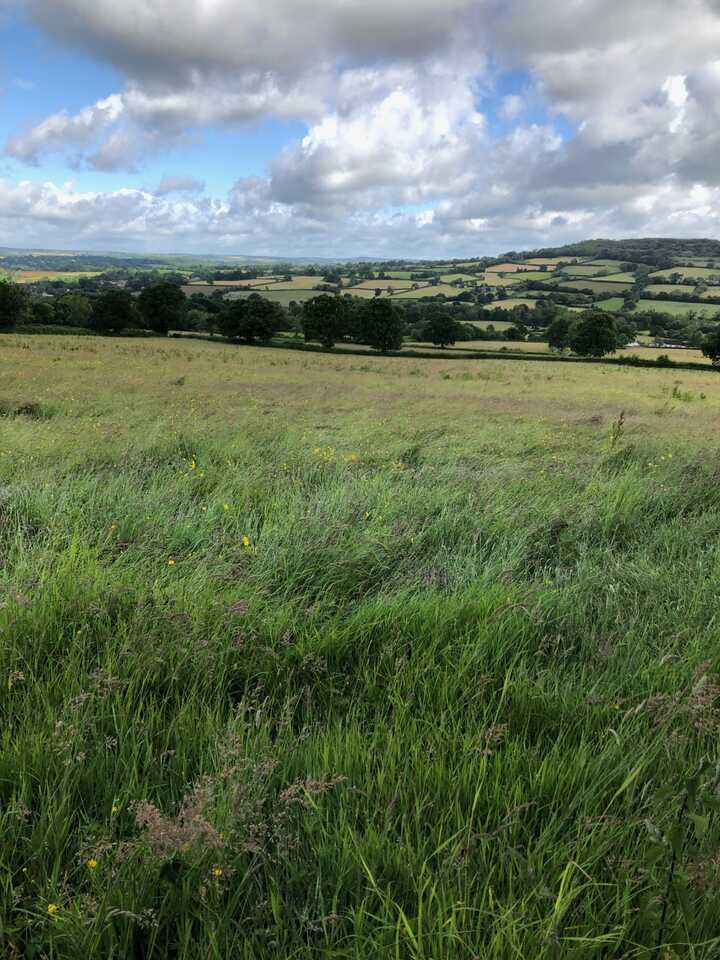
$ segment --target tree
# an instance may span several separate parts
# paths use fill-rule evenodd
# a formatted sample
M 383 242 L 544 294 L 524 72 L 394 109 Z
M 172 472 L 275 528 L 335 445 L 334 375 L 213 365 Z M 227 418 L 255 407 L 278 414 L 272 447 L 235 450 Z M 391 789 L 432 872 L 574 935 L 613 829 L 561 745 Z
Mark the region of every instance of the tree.
M 547 338 L 550 349 L 560 351 L 560 352 L 568 348 L 570 340 L 571 325 L 568 317 L 560 315 L 554 319 L 547 329 Z
M 254 340 L 269 341 L 275 332 L 284 321 L 284 314 L 281 306 L 264 298 L 257 294 L 252 294 L 246 299 L 233 300 L 225 309 L 220 317 L 220 329 L 223 335 L 231 339 L 242 339 L 251 344 Z
M 455 344 L 458 334 L 458 324 L 449 311 L 442 308 L 434 308 L 430 312 L 423 330 L 423 338 L 444 349 L 448 345 Z
M 27 292 L 21 285 L 12 283 L 3 279 L 0 283 L 0 328 L 10 328 L 22 322 L 26 319 L 29 307 L 29 298 Z
M 720 363 L 720 325 L 705 337 L 701 347 L 703 355 L 710 358 L 714 364 Z
M 93 301 L 90 326 L 98 332 L 103 333 L 122 330 L 132 326 L 137 323 L 137 315 L 134 301 L 131 293 L 125 290 L 113 289 L 102 294 Z
M 338 296 L 324 294 L 304 302 L 302 310 L 302 323 L 305 340 L 319 340 L 324 347 L 331 349 L 337 340 L 346 334 L 347 327 L 348 309 L 346 301 Z
M 147 327 L 157 333 L 166 336 L 170 329 L 182 329 L 185 318 L 187 303 L 187 299 L 184 292 L 176 283 L 162 282 L 144 288 L 138 298 L 138 308 Z
M 68 293 L 55 299 L 53 305 L 55 316 L 54 322 L 58 325 L 76 327 L 89 327 L 93 309 L 91 303 L 87 297 L 78 293 Z
M 361 342 L 362 342 L 383 353 L 393 350 L 401 350 L 405 324 L 403 317 L 391 300 L 375 298 L 364 302 L 361 310 L 360 319 Z
M 569 345 L 573 352 L 581 356 L 600 357 L 616 351 L 618 346 L 618 334 L 615 319 L 610 312 L 599 310 L 589 310 L 582 314 L 577 322 L 572 327 L 570 334 Z
M 52 305 L 45 300 L 34 300 L 31 305 L 31 311 L 32 323 L 42 325 L 52 325 L 55 320 L 55 312 Z

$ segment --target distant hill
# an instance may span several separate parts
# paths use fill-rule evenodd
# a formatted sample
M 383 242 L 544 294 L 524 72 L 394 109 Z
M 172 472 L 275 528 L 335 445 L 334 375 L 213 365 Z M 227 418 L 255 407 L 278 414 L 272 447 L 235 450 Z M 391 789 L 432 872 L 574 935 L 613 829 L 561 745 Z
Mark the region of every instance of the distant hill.
M 643 238 L 618 240 L 602 239 L 593 239 L 563 246 L 542 248 L 530 251 L 512 251 L 502 255 L 502 259 L 521 260 L 531 257 L 558 257 L 563 256 L 599 259 L 603 258 L 654 265 L 659 268 L 668 267 L 682 260 L 705 259 L 720 259 L 720 241 L 708 239 Z

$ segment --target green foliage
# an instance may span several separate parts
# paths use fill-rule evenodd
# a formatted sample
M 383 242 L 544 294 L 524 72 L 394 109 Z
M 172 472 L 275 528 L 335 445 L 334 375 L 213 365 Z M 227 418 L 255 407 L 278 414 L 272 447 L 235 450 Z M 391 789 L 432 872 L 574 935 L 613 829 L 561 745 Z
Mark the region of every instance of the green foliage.
M 328 349 L 333 347 L 337 340 L 341 338 L 346 334 L 348 327 L 348 316 L 349 308 L 347 302 L 341 297 L 325 294 L 306 301 L 302 306 L 302 324 L 304 335 L 306 341 L 318 341 Z
M 701 348 L 704 355 L 712 359 L 713 363 L 720 361 L 720 324 L 706 336 L 702 342 Z
M 170 329 L 183 330 L 187 305 L 187 299 L 182 289 L 176 283 L 162 282 L 145 287 L 141 292 L 137 301 L 139 311 L 147 327 L 158 334 L 167 335 Z
M 359 311 L 360 333 L 360 342 L 364 343 L 381 352 L 397 351 L 401 349 L 405 328 L 403 316 L 390 300 L 377 298 L 363 303 Z
M 285 318 L 284 312 L 280 306 L 256 294 L 252 294 L 248 298 L 231 301 L 219 316 L 219 325 L 221 333 L 227 338 L 242 340 L 252 344 L 255 340 L 269 341 L 277 330 L 281 328 Z
M 570 346 L 571 329 L 571 324 L 569 316 L 564 314 L 555 318 L 547 330 L 547 341 L 550 349 L 562 352 Z
M 78 293 L 68 293 L 53 300 L 53 306 L 55 313 L 55 323 L 63 326 L 78 327 L 89 327 L 93 309 L 90 300 L 85 296 Z
M 423 338 L 442 348 L 455 343 L 459 332 L 457 322 L 449 310 L 435 307 L 430 308 L 423 333 Z
M 5 280 L 0 280 L 0 329 L 13 327 L 25 321 L 29 314 L 29 297 L 27 292 L 21 285 Z
M 112 289 L 102 294 L 92 301 L 92 313 L 90 319 L 90 326 L 97 332 L 101 333 L 118 332 L 136 325 L 138 321 L 137 311 L 131 293 L 125 290 Z
M 615 317 L 610 313 L 596 309 L 584 312 L 573 325 L 569 336 L 569 346 L 575 353 L 581 356 L 601 357 L 616 351 L 618 347 L 618 334 Z

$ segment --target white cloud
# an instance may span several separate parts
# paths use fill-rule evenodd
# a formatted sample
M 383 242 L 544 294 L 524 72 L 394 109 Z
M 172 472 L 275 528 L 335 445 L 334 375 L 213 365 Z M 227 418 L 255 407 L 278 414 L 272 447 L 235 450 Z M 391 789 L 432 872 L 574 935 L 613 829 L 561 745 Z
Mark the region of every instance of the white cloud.
M 620 5 L 598 0 L 366 0 L 274 0 L 272 7 L 254 0 L 24 0 L 36 22 L 58 39 L 116 67 L 123 79 L 118 91 L 75 114 L 57 113 L 12 138 L 7 149 L 14 159 L 36 164 L 47 151 L 65 151 L 71 162 L 103 171 L 141 167 L 143 159 L 207 126 L 242 124 L 266 117 L 299 118 L 308 133 L 269 162 L 267 177 L 240 180 L 226 199 L 212 201 L 181 188 L 86 195 L 50 185 L 25 184 L 17 197 L 6 183 L 0 198 L 0 220 L 21 198 L 37 231 L 55 230 L 42 211 L 56 212 L 94 243 L 122 223 L 130 243 L 208 243 L 274 252 L 416 253 L 479 252 L 601 235 L 671 231 L 709 234 L 717 229 L 720 176 L 720 4 L 715 0 L 636 0 Z M 495 135 L 478 108 L 480 89 L 492 91 L 497 70 L 526 71 L 528 85 L 494 105 L 511 130 L 506 136 Z

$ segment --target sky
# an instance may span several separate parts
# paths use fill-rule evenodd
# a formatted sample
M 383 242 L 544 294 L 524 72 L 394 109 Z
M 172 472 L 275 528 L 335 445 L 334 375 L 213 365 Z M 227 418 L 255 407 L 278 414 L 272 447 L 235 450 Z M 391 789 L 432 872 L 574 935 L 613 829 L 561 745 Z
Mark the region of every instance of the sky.
M 140 252 L 329 257 L 436 258 L 492 255 L 600 237 L 667 236 L 720 238 L 720 0 L 383 0 L 0 0 L 0 246 Z

